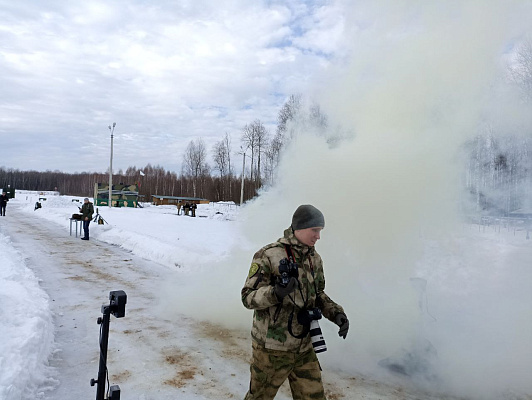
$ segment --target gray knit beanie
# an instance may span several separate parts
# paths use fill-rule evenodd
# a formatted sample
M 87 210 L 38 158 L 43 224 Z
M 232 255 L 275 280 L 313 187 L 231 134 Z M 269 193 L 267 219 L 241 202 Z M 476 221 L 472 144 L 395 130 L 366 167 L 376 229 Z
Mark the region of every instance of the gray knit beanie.
M 292 220 L 292 226 L 293 230 L 298 230 L 315 227 L 325 227 L 324 217 L 322 213 L 318 209 L 311 205 L 302 205 L 297 208 L 294 214 Z

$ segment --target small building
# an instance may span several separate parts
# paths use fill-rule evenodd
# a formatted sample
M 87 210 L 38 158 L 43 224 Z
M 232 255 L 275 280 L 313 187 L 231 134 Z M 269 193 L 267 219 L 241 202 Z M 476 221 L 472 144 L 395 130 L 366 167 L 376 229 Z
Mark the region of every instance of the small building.
M 138 204 L 139 191 L 137 183 L 132 185 L 119 184 L 117 185 L 112 185 L 112 196 L 111 203 L 112 207 L 132 207 L 136 208 Z M 109 183 L 95 183 L 94 194 L 94 201 L 96 206 L 109 206 Z
M 155 206 L 162 205 L 174 205 L 178 206 L 183 205 L 187 203 L 192 204 L 209 204 L 209 200 L 201 198 L 189 197 L 170 196 L 156 195 L 152 195 L 153 203 Z

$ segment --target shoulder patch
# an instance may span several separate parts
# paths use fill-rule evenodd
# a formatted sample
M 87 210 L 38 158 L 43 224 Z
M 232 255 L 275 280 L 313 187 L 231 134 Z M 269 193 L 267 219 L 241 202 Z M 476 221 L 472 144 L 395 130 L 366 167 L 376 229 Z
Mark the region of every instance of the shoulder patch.
M 252 264 L 249 271 L 248 278 L 250 278 L 254 276 L 258 271 L 259 269 L 259 265 L 256 263 L 252 263 Z

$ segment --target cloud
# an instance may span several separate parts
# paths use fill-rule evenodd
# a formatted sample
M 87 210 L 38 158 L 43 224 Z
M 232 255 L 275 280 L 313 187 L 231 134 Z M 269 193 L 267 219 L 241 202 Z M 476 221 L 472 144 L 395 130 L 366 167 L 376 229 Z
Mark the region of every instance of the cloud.
M 227 130 L 237 139 L 242 125 L 259 117 L 270 129 L 274 127 L 277 110 L 287 96 L 296 92 L 304 92 L 314 76 L 320 72 L 340 50 L 342 26 L 333 23 L 341 20 L 341 8 L 333 2 L 318 1 L 304 6 L 295 1 L 253 2 L 238 0 L 219 2 L 197 1 L 148 3 L 140 1 L 42 2 L 36 3 L 25 0 L 3 4 L 0 14 L 0 40 L 8 45 L 0 49 L 0 84 L 4 91 L 0 105 L 0 134 L 4 143 L 14 137 L 25 136 L 31 145 L 36 135 L 39 139 L 34 145 L 18 147 L 16 140 L 10 145 L 17 148 L 16 154 L 3 156 L 1 164 L 19 169 L 105 170 L 109 142 L 107 124 L 116 122 L 116 169 L 155 161 L 153 155 L 165 167 L 178 169 L 182 153 L 191 137 L 201 136 L 210 141 L 219 140 Z M 77 150 L 94 152 L 83 156 L 82 163 L 73 163 L 67 153 Z M 39 157 L 42 142 L 48 147 L 48 158 Z M 161 156 L 160 148 L 171 148 L 174 153 Z M 77 147 L 80 140 L 92 146 Z M 74 135 L 75 141 L 64 140 Z M 120 148 L 122 141 L 128 148 Z

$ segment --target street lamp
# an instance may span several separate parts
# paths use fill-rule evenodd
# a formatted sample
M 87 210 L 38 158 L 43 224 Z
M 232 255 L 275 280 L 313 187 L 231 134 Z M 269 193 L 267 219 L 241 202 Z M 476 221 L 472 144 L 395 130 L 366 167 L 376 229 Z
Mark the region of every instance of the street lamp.
M 113 135 L 116 124 L 116 122 L 113 122 L 112 127 L 110 124 L 108 127 L 110 131 L 111 135 L 111 149 L 110 158 L 109 179 L 109 198 L 108 203 L 109 207 L 112 207 L 112 170 L 113 150 Z
M 243 160 L 242 178 L 241 183 L 241 188 L 240 205 L 243 205 L 244 186 L 245 166 L 245 162 L 246 154 L 245 154 L 249 146 L 244 149 L 241 145 L 241 148 Z

